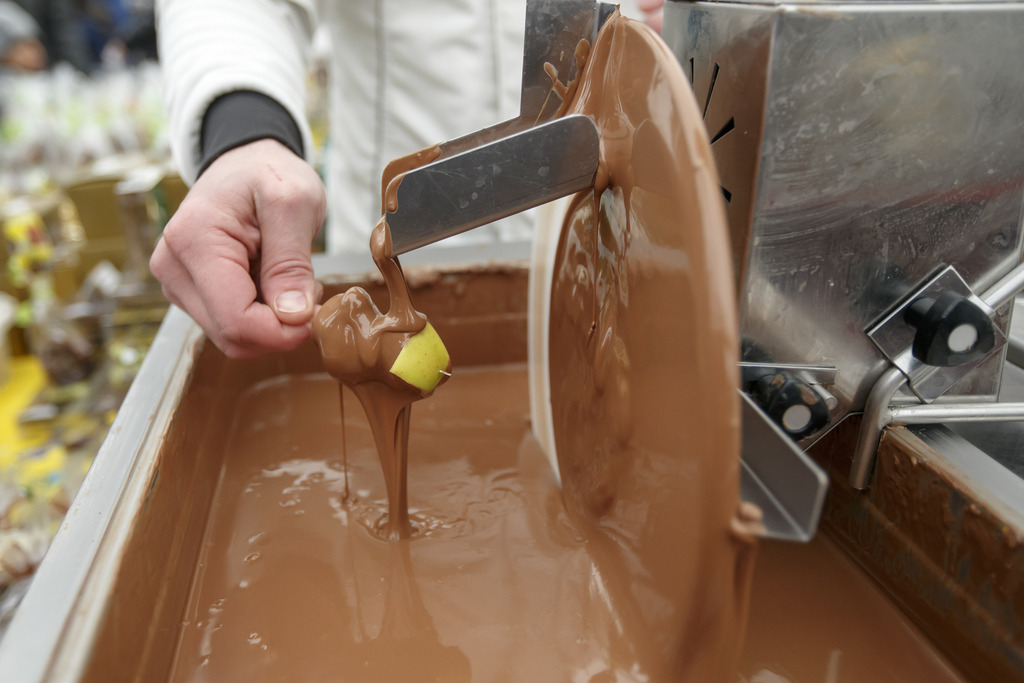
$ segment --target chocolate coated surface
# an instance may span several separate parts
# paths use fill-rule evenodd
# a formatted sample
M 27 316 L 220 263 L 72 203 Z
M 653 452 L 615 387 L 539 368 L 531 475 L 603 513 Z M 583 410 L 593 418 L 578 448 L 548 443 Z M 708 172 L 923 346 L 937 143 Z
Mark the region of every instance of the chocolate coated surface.
M 312 334 L 321 352 L 326 370 L 343 385 L 352 389 L 369 419 L 387 485 L 390 513 L 380 529 L 392 540 L 408 537 L 412 533 L 407 504 L 407 458 L 411 404 L 429 394 L 407 383 L 389 370 L 410 338 L 424 329 L 427 317 L 415 310 L 408 285 L 398 259 L 392 255 L 391 236 L 382 206 L 382 218 L 371 232 L 370 251 L 384 281 L 388 296 L 388 309 L 382 314 L 366 290 L 357 286 L 331 298 L 319 309 L 313 321 Z M 382 185 L 388 187 L 381 202 L 386 206 L 393 202 L 398 183 L 390 183 L 387 175 L 398 161 L 387 168 Z M 429 162 L 430 154 L 406 157 L 408 163 Z M 449 361 L 438 382 L 442 383 L 450 376 L 451 366 Z M 340 448 L 345 452 L 344 437 Z
M 555 261 L 550 320 L 550 365 L 553 427 L 566 506 L 590 543 L 616 599 L 623 628 L 637 644 L 637 668 L 657 681 L 732 681 L 743 633 L 749 581 L 754 559 L 756 510 L 741 509 L 739 499 L 739 411 L 736 370 L 738 344 L 727 233 L 717 181 L 699 111 L 676 60 L 654 33 L 628 20 L 612 18 L 595 41 L 569 111 L 591 115 L 601 132 L 602 154 L 595 190 L 576 197 L 568 214 Z

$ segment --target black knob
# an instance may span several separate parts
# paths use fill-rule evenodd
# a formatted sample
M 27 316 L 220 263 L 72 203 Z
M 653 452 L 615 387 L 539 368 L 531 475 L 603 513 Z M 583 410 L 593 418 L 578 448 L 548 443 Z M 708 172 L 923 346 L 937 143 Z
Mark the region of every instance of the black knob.
M 935 298 L 922 297 L 915 301 L 904 313 L 905 321 L 916 328 L 911 352 L 920 361 L 931 366 L 950 367 L 965 364 L 982 358 L 993 348 L 995 341 L 993 322 L 982 309 L 959 293 L 948 291 Z
M 830 411 L 824 399 L 805 382 L 788 372 L 776 372 L 761 376 L 745 384 L 746 391 L 774 422 L 792 438 L 798 440 L 815 434 L 830 422 Z

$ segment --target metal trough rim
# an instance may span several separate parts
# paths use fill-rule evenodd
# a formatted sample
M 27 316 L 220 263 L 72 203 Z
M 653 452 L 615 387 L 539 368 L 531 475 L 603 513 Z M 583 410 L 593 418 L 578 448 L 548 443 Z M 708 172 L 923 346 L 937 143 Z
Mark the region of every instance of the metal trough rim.
M 120 553 L 130 534 L 132 521 L 145 498 L 145 486 L 159 449 L 146 447 L 160 443 L 170 424 L 204 337 L 201 329 L 181 310 L 172 306 L 109 432 L 118 438 L 105 440 L 47 553 L 0 646 L 0 670 L 11 683 L 78 679 L 87 661 L 102 611 L 93 607 L 109 599 L 117 574 L 115 569 Z

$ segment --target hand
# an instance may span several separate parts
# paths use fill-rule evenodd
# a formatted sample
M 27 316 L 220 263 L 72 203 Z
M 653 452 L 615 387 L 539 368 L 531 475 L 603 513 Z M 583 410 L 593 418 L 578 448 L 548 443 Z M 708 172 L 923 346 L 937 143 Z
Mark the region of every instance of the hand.
M 313 167 L 276 140 L 264 139 L 230 150 L 216 159 L 196 182 L 166 227 L 149 263 L 168 299 L 191 315 L 229 358 L 248 358 L 267 352 L 293 349 L 309 336 L 311 323 L 322 290 L 314 280 L 310 257 L 312 241 L 323 224 L 326 200 L 323 186 Z
M 637 5 L 643 15 L 643 22 L 659 33 L 661 33 L 662 27 L 664 0 L 638 0 Z
M 18 70 L 30 72 L 42 71 L 47 66 L 47 54 L 45 48 L 39 40 L 34 38 L 27 38 L 13 43 L 7 50 L 0 59 L 4 66 Z

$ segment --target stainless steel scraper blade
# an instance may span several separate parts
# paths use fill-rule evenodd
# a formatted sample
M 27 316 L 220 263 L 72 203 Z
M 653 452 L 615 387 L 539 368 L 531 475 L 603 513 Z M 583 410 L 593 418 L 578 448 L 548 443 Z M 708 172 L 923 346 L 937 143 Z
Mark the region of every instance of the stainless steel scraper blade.
M 592 186 L 599 159 L 599 136 L 595 123 L 587 116 L 573 115 L 554 120 L 453 156 L 439 160 L 408 172 L 392 181 L 398 183 L 396 211 L 387 213 L 394 254 L 400 254 L 587 188 Z

